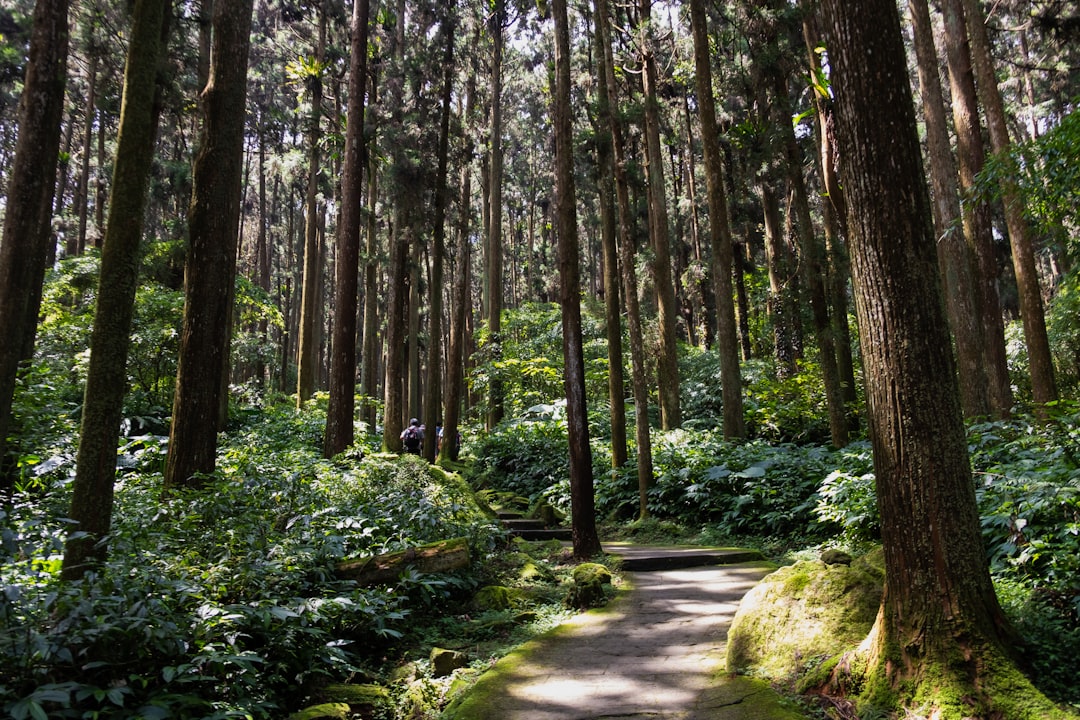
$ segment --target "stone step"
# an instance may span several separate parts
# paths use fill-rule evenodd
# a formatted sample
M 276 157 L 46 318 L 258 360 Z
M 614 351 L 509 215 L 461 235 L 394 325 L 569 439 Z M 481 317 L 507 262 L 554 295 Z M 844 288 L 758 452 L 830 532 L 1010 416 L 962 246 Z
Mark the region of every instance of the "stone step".
M 569 528 L 558 528 L 554 529 L 512 529 L 510 534 L 525 540 L 536 541 L 558 540 L 565 541 L 572 540 L 572 530 Z
M 507 520 L 520 519 L 524 517 L 521 512 L 514 511 L 498 510 L 496 514 L 497 519 L 503 520 Z
M 518 530 L 538 530 L 542 529 L 546 526 L 542 520 L 532 519 L 516 518 L 518 519 L 505 519 L 501 520 L 503 526 L 513 531 Z

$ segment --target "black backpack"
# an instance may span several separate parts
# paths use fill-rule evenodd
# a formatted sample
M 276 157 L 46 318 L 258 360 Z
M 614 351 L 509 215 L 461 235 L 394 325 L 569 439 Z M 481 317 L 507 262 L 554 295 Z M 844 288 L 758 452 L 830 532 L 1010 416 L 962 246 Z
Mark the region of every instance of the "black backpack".
M 421 438 L 419 430 L 416 426 L 410 426 L 405 431 L 403 439 L 405 447 L 410 450 L 414 450 L 419 449 L 421 442 Z

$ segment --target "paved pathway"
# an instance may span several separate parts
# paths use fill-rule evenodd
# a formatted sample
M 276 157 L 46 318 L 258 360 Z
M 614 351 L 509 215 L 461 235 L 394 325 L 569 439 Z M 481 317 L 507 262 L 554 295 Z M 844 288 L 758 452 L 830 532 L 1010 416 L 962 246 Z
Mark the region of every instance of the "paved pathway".
M 706 562 L 717 562 L 716 549 L 654 548 L 613 544 L 605 544 L 606 552 L 623 555 L 633 567 L 680 566 L 673 569 L 632 571 L 628 576 L 633 589 L 605 610 L 579 615 L 550 635 L 532 642 L 498 663 L 477 685 L 453 717 L 463 720 L 599 720 L 603 719 L 740 720 L 752 718 L 786 718 L 799 716 L 766 712 L 777 700 L 766 687 L 748 680 L 725 680 L 723 674 L 726 632 L 743 595 L 770 571 L 760 563 L 696 567 L 695 552 Z

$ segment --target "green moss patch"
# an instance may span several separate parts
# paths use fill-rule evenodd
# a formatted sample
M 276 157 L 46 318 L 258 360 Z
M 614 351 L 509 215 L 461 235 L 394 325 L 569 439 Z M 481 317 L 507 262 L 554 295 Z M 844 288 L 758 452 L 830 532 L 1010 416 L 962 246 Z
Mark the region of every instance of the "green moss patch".
M 778 679 L 793 679 L 820 662 L 857 646 L 869 633 L 880 605 L 883 583 L 880 550 L 846 565 L 841 564 L 827 565 L 820 561 L 805 561 L 783 568 L 768 576 L 745 596 L 728 635 L 728 668 L 735 672 L 754 672 Z

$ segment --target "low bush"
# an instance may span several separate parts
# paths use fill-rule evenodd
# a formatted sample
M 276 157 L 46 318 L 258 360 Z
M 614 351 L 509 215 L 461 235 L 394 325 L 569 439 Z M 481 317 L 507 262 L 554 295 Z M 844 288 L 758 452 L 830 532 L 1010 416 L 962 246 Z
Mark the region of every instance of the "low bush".
M 43 475 L 36 495 L 21 495 L 1 511 L 3 595 L 0 599 L 0 709 L 13 718 L 72 717 L 143 718 L 281 717 L 325 681 L 345 678 L 372 662 L 405 628 L 406 617 L 439 609 L 470 583 L 468 575 L 436 577 L 407 573 L 391 588 L 362 588 L 336 577 L 333 566 L 342 558 L 369 555 L 451 536 L 466 536 L 477 555 L 489 553 L 498 534 L 462 484 L 415 457 L 322 460 L 312 436 L 295 430 L 311 420 L 290 410 L 269 413 L 263 421 L 235 430 L 221 455 L 218 473 L 201 490 L 163 493 L 159 464 L 163 445 L 147 437 L 125 451 L 129 460 L 118 477 L 109 562 L 77 583 L 59 583 L 69 467 Z

